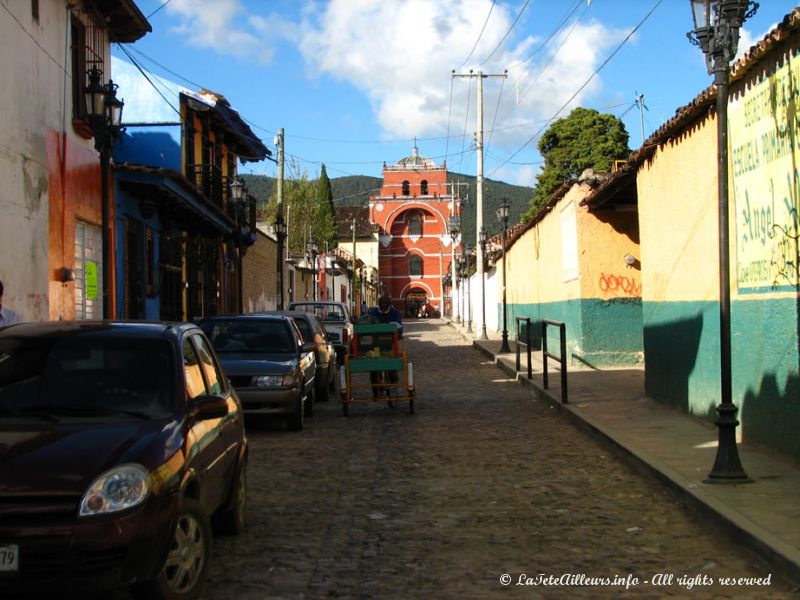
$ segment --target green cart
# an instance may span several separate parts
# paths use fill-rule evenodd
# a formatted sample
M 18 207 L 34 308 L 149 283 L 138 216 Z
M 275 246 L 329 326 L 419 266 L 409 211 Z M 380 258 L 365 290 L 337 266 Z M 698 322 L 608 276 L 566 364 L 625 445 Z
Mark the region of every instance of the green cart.
M 415 388 L 413 381 L 413 365 L 408 361 L 405 340 L 398 335 L 399 325 L 395 323 L 381 324 L 358 324 L 354 324 L 354 335 L 350 353 L 346 355 L 340 371 L 342 408 L 344 416 L 348 416 L 349 404 L 379 402 L 408 402 L 410 415 L 414 413 Z

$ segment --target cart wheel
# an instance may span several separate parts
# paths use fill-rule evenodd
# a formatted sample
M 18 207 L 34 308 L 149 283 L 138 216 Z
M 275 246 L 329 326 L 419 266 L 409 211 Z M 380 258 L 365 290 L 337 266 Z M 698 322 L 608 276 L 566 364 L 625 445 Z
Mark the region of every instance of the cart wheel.
M 415 394 L 416 396 L 415 391 L 411 391 L 409 395 L 410 396 L 409 403 L 409 414 L 414 414 L 414 408 Z
M 343 400 L 342 405 L 343 416 L 346 417 L 348 417 L 349 409 L 348 404 L 347 402 Z

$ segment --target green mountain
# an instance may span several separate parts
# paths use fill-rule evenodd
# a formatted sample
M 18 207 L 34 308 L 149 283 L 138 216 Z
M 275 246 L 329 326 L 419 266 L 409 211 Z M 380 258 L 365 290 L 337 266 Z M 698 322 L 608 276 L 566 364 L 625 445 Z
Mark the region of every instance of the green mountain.
M 509 227 L 520 222 L 520 216 L 528 210 L 533 193 L 533 188 L 525 186 L 517 186 L 485 178 L 483 205 L 484 224 L 491 236 L 500 232 L 500 225 L 496 218 L 496 210 L 504 197 L 510 204 L 509 219 Z M 366 204 L 370 195 L 378 193 L 382 184 L 382 178 L 367 176 L 344 176 L 330 179 L 335 206 L 354 206 Z M 476 176 L 448 173 L 448 181 L 458 184 L 462 196 L 466 201 L 462 209 L 462 225 L 464 232 L 464 239 L 474 244 L 475 236 L 476 206 Z M 275 178 L 261 175 L 242 175 L 249 193 L 262 202 L 269 198 L 275 192 Z

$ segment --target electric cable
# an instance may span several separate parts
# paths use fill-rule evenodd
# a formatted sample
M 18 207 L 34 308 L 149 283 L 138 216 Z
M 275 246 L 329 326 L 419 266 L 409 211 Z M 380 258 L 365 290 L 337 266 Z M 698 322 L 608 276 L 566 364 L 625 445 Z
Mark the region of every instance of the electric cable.
M 503 37 L 494 49 L 478 66 L 484 65 L 487 61 L 488 62 L 501 46 L 511 32 L 514 28 L 529 4 L 530 0 L 526 0 L 523 6 L 515 19 Z
M 480 41 L 491 16 L 494 7 L 496 3 L 496 0 L 493 0 L 486 18 L 476 41 L 472 49 L 469 54 L 463 62 L 455 70 L 460 70 L 469 60 L 472 56 Z

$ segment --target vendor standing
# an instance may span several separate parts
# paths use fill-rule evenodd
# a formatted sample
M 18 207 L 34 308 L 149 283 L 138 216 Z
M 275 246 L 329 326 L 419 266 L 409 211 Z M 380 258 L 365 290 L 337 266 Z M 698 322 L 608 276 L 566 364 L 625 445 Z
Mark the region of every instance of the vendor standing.
M 370 308 L 368 312 L 369 316 L 377 323 L 397 323 L 398 327 L 397 331 L 398 337 L 402 338 L 403 333 L 402 316 L 399 310 L 391 304 L 391 300 L 388 294 L 384 294 L 380 296 L 377 307 Z M 395 385 L 399 380 L 398 372 L 394 370 L 385 371 L 390 382 Z M 379 396 L 383 390 L 375 385 L 377 382 L 373 373 L 369 373 L 373 384 L 373 396 Z M 388 387 L 385 391 L 387 395 L 391 395 Z M 394 406 L 390 400 L 389 406 Z

